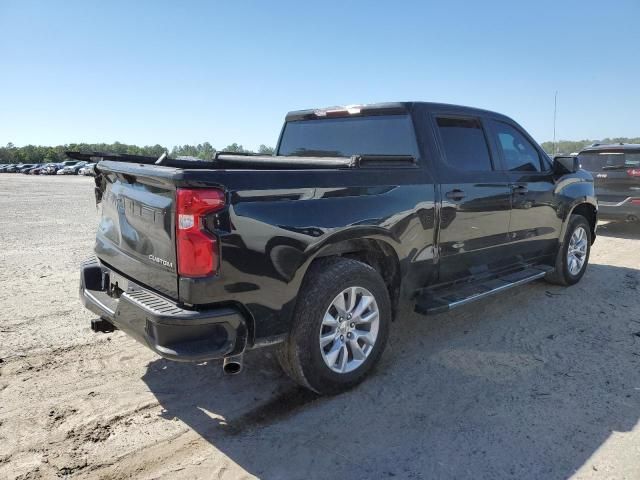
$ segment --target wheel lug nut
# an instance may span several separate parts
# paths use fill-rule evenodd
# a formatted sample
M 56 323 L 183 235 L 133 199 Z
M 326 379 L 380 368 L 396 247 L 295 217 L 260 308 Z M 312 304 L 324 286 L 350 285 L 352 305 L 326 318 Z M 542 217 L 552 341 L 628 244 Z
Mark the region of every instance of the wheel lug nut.
M 347 316 L 347 319 L 351 319 L 352 317 L 351 313 L 350 315 L 349 313 Z
M 340 321 L 338 322 L 343 322 L 344 320 L 344 319 L 341 315 L 338 320 Z
M 355 324 L 353 321 L 350 325 L 350 328 L 355 328 Z
M 351 338 L 352 337 L 352 333 L 350 332 L 348 332 L 347 335 L 348 338 Z
M 344 335 L 341 335 L 340 338 L 341 341 L 345 340 L 344 339 Z

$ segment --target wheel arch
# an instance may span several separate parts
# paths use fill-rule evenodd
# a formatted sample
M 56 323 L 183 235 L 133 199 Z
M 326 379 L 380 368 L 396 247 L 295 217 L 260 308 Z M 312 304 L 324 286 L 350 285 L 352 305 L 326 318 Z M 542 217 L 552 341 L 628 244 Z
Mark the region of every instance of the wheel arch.
M 575 203 L 563 222 L 563 229 L 561 239 L 564 239 L 569 221 L 572 215 L 580 215 L 586 218 L 590 226 L 592 245 L 595 240 L 597 227 L 597 206 L 591 202 L 585 201 Z
M 329 257 L 343 257 L 357 260 L 374 268 L 381 276 L 386 285 L 394 315 L 397 308 L 400 296 L 401 279 L 400 262 L 396 251 L 390 243 L 380 238 L 362 237 L 342 240 L 325 245 L 316 252 L 307 266 L 304 277 L 313 263 Z

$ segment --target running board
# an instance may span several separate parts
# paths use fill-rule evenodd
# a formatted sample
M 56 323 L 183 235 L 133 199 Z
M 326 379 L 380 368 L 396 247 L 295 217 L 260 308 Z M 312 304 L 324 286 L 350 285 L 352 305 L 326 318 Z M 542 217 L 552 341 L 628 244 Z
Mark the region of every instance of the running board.
M 546 265 L 538 265 L 530 267 L 484 281 L 462 285 L 457 285 L 431 290 L 424 291 L 416 297 L 415 312 L 420 314 L 427 315 L 441 313 L 517 286 L 525 284 L 544 277 L 553 268 Z

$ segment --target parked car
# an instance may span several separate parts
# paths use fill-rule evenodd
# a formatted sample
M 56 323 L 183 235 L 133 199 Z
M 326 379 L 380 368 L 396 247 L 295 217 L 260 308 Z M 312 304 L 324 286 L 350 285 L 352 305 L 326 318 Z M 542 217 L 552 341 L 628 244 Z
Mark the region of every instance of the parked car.
M 78 160 L 66 160 L 68 161 L 47 164 L 46 168 L 40 173 L 50 175 L 55 174 L 61 169 L 68 166 L 72 166 L 78 163 Z
M 96 164 L 94 163 L 88 163 L 83 167 L 79 169 L 78 174 L 88 176 L 95 176 L 94 168 Z
M 22 173 L 27 174 L 34 174 L 34 170 L 35 171 L 41 168 L 46 164 L 42 163 L 39 163 L 41 164 L 35 164 L 31 166 L 28 168 L 22 170 Z
M 598 199 L 600 218 L 610 220 L 624 220 L 638 222 L 640 218 L 640 144 L 595 144 L 584 149 L 577 155 L 582 168 L 592 173 L 595 180 L 595 186 Z
M 55 173 L 58 175 L 78 175 L 79 170 L 87 164 L 86 162 L 82 161 L 69 165 L 64 166 Z
M 32 175 L 41 175 L 43 171 L 49 164 L 47 163 L 44 163 L 40 164 L 36 167 L 31 169 L 28 173 Z
M 16 170 L 17 172 L 26 174 L 29 170 L 37 166 L 36 164 L 22 164 L 21 167 Z
M 198 362 L 222 358 L 225 373 L 239 373 L 245 350 L 276 344 L 281 367 L 299 384 L 321 394 L 337 393 L 361 382 L 379 360 L 400 302 L 411 302 L 419 314 L 436 314 L 540 278 L 562 285 L 576 284 L 584 274 L 596 232 L 597 208 L 592 175 L 580 169 L 575 158 L 550 159 L 520 125 L 504 115 L 468 107 L 409 102 L 289 112 L 273 157 L 217 153 L 213 162 L 187 162 L 166 158 L 135 158 L 104 154 L 98 165 L 96 199 L 101 205 L 101 218 L 96 237 L 95 255 L 81 267 L 80 295 L 84 305 L 99 317 L 91 323 L 95 331 L 110 331 L 118 327 L 166 359 Z M 399 318 L 395 328 L 408 329 Z
M 17 164 L 12 164 L 7 167 L 5 171 L 7 172 L 5 173 L 15 173 L 19 171 L 23 166 L 22 162 Z
M 62 163 L 58 162 L 54 163 L 50 163 L 48 164 L 42 169 L 41 174 L 44 175 L 51 175 L 56 174 L 56 173 L 59 169 L 63 167 Z

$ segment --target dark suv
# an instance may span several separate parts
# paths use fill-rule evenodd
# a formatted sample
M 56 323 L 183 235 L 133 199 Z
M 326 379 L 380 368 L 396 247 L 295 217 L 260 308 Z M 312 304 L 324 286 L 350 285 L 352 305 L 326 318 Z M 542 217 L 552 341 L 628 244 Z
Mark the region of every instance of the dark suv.
M 640 144 L 595 144 L 584 149 L 579 153 L 578 158 L 582 168 L 592 173 L 595 180 L 595 186 L 599 208 L 600 219 L 636 221 L 640 221 Z

